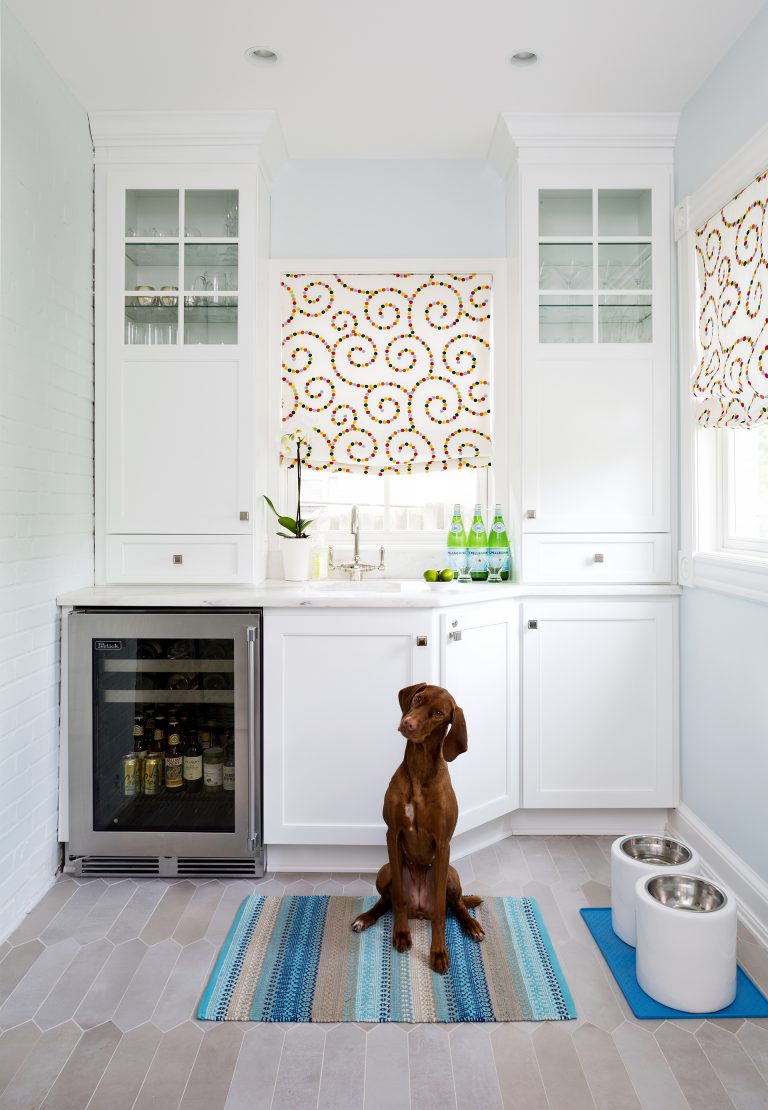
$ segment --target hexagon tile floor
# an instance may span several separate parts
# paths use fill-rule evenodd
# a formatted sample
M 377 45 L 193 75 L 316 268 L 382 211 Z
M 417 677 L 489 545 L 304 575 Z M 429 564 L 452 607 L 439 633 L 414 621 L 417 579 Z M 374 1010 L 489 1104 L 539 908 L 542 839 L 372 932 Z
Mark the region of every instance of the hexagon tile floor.
M 266 893 L 372 893 L 372 875 L 270 875 L 260 882 L 207 880 L 76 880 L 63 876 L 0 949 L 0 1110 L 241 1110 L 492 1110 L 499 1107 L 520 1110 L 685 1110 L 768 1109 L 768 1020 L 639 1022 L 633 1019 L 578 914 L 580 906 L 608 904 L 610 837 L 513 837 L 457 862 L 467 892 L 490 895 L 523 893 L 536 897 L 575 999 L 579 1018 L 569 1023 L 419 1026 L 207 1024 L 192 1018 L 200 995 L 240 900 L 256 887 Z M 739 961 L 764 990 L 768 987 L 768 953 L 745 932 L 739 940 Z

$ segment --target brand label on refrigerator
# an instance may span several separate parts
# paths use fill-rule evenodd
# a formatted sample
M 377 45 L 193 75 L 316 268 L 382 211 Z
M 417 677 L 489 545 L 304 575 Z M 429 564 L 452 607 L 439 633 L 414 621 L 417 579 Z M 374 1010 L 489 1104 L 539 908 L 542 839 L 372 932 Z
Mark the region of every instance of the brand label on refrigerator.
M 95 650 L 106 651 L 120 651 L 123 647 L 123 642 L 118 640 L 94 640 L 94 646 Z

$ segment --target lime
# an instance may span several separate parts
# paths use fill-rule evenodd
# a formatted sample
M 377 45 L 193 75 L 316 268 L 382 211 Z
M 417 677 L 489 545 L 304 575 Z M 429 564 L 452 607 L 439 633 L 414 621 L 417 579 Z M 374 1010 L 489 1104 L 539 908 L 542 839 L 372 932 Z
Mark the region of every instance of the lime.
M 439 577 L 439 581 L 444 582 L 451 582 L 454 578 L 454 572 L 451 568 L 440 570 Z
M 424 571 L 424 576 L 425 581 L 430 582 L 437 582 L 439 579 L 439 570 L 429 569 Z

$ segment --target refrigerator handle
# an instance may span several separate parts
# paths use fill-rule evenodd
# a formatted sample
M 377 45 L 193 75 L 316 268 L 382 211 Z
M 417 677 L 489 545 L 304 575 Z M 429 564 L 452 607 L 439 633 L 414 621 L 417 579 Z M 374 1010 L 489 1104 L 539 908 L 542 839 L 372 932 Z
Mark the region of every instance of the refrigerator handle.
M 249 849 L 254 850 L 260 846 L 260 831 L 256 824 L 258 782 L 257 781 L 257 761 L 259 757 L 259 746 L 256 732 L 257 724 L 256 699 L 258 695 L 256 679 L 258 629 L 250 625 L 247 629 L 248 740 L 248 831 Z

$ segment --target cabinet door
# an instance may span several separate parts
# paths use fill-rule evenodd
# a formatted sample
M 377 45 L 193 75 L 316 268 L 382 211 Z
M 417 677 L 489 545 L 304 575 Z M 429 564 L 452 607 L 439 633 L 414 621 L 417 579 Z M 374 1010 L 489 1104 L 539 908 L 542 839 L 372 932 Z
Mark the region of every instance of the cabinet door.
M 519 804 L 519 661 L 518 653 L 519 602 L 505 601 L 458 608 L 441 614 L 441 685 L 448 689 L 464 711 L 468 732 L 468 751 L 450 764 L 450 774 L 459 805 L 459 822 L 456 831 L 461 832 L 516 809 Z
M 432 611 L 321 611 L 306 613 L 287 610 L 266 610 L 264 621 L 264 806 L 265 844 L 384 844 L 385 827 L 381 816 L 384 794 L 394 772 L 402 760 L 405 742 L 396 731 L 400 716 L 398 690 L 419 681 L 433 682 Z
M 676 598 L 647 601 L 544 601 L 525 603 L 523 612 L 523 807 L 542 808 L 673 806 L 676 802 Z

